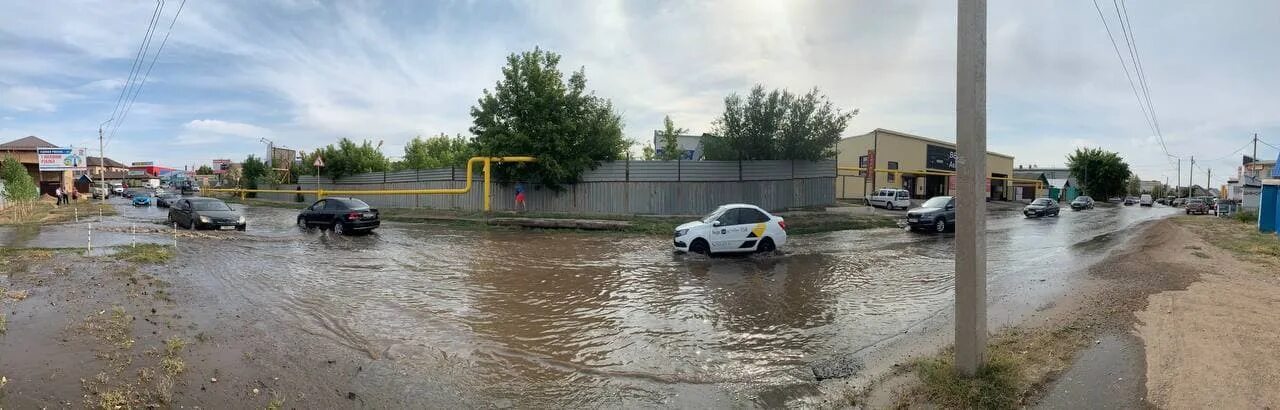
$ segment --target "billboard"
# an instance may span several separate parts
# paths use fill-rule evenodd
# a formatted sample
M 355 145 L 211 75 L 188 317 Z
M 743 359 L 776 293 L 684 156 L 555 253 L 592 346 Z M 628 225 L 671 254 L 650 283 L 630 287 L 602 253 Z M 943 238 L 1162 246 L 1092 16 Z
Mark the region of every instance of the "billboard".
M 147 161 L 145 162 L 132 162 L 130 166 L 137 167 L 154 166 L 154 162 L 152 161 Z
M 37 148 L 37 154 L 40 171 L 64 171 L 68 170 L 77 171 L 82 171 L 86 170 L 86 158 L 87 152 L 86 148 L 79 148 L 69 147 L 67 148 Z
M 925 167 L 926 169 L 952 171 L 956 171 L 956 162 L 957 156 L 954 148 L 932 145 L 927 145 Z
M 296 150 L 272 146 L 269 151 L 268 164 L 271 168 L 278 169 L 282 169 L 289 168 L 295 161 L 297 154 Z
M 231 164 L 231 160 L 227 159 L 216 159 L 212 161 L 213 165 L 213 174 L 224 174 L 230 170 Z

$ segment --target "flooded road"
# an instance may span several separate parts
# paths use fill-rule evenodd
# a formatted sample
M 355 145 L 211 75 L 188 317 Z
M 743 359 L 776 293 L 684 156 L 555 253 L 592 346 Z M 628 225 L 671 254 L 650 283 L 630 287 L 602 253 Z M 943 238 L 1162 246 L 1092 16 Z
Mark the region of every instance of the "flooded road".
M 937 339 L 948 335 L 952 302 L 954 237 L 883 229 L 794 236 L 781 254 L 715 258 L 672 254 L 667 237 L 475 228 L 386 222 L 373 236 L 341 237 L 294 227 L 295 210 L 234 205 L 249 219 L 247 232 L 215 232 L 195 238 L 179 238 L 174 272 L 218 295 L 219 303 L 252 307 L 254 327 L 290 329 L 314 337 L 317 343 L 366 355 L 371 361 L 351 383 L 410 406 L 448 403 L 530 407 L 672 406 L 689 407 L 763 406 L 800 403 L 820 388 L 810 366 L 833 358 L 852 357 L 872 368 L 882 367 L 910 345 L 903 335 Z M 1138 223 L 1172 214 L 1173 208 L 1102 207 L 1085 212 L 1064 211 L 1060 217 L 1028 220 L 1015 212 L 991 212 L 988 227 L 990 328 L 1016 321 L 1079 282 L 1083 269 L 1126 240 Z M 143 226 L 163 231 L 164 209 L 119 206 L 120 214 L 97 223 L 95 242 L 120 245 L 135 240 L 172 244 L 170 233 L 128 234 L 127 227 Z M 0 242 L 21 246 L 74 246 L 83 239 L 83 225 L 46 226 L 35 234 L 0 230 Z

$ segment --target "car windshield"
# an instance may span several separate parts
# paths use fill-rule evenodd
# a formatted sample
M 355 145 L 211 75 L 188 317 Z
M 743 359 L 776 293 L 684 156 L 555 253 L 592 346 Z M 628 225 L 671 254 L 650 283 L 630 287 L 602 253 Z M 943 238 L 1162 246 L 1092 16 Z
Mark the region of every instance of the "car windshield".
M 951 201 L 951 197 L 947 196 L 941 197 L 935 197 L 930 199 L 921 205 L 922 207 L 929 208 L 942 208 Z
M 705 215 L 699 219 L 702 222 L 707 223 L 711 223 L 716 217 L 725 207 L 721 207 L 716 209 Z
M 1050 199 L 1044 198 L 1040 198 L 1032 202 L 1032 205 L 1047 205 L 1051 203 Z
M 1187 202 L 1190 204 L 1199 204 L 1203 203 L 1203 201 L 1199 199 L 1192 199 Z
M 228 205 L 220 201 L 192 201 L 192 208 L 197 211 L 230 211 L 231 209 Z
M 1088 197 L 1078 197 L 1080 198 L 1076 198 L 1073 202 L 1086 202 L 1092 199 Z

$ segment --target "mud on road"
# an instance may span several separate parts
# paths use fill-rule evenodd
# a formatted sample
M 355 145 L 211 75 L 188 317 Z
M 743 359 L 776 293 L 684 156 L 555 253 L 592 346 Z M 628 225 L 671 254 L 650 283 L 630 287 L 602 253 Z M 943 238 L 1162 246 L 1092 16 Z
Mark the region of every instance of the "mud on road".
M 129 296 L 135 285 L 108 272 L 125 268 L 63 252 L 58 259 L 33 264 L 29 274 L 10 276 L 4 286 L 32 289 L 32 298 L 11 304 L 10 333 L 0 337 L 0 369 L 22 369 L 6 389 L 10 404 L 34 405 L 79 400 L 86 392 L 77 379 L 97 376 L 80 364 L 94 362 L 91 338 L 75 330 L 92 312 L 110 315 L 118 304 L 131 319 L 134 345 L 144 350 L 177 335 L 187 342 L 181 351 L 188 366 L 174 382 L 174 405 L 261 407 L 276 399 L 297 407 L 624 406 L 730 407 L 820 404 L 825 390 L 865 381 L 913 352 L 936 349 L 949 334 L 952 282 L 953 236 L 912 234 L 894 228 L 796 236 L 783 253 L 745 257 L 709 258 L 671 254 L 665 237 L 494 229 L 466 229 L 445 225 L 386 223 L 374 236 L 342 237 L 293 227 L 295 211 L 235 205 L 249 220 L 248 232 L 179 233 L 175 257 L 167 264 L 140 266 L 138 272 L 164 284 L 165 301 L 149 294 Z M 993 212 L 989 221 L 989 293 L 993 326 L 1020 321 L 1085 279 L 1082 271 L 1128 238 L 1135 224 L 1169 215 L 1166 209 L 1117 208 L 1064 214 L 1059 218 L 1027 220 L 1012 212 Z M 162 209 L 123 207 L 118 216 L 97 222 L 96 243 L 108 246 L 147 242 L 173 245 L 172 231 L 164 229 Z M 69 223 L 24 233 L 0 229 L 0 242 L 19 247 L 71 247 L 83 242 L 85 226 Z M 856 372 L 848 379 L 818 382 L 813 367 L 844 362 Z M 67 361 L 36 364 L 28 353 L 40 350 Z M 70 340 L 54 346 L 41 340 Z

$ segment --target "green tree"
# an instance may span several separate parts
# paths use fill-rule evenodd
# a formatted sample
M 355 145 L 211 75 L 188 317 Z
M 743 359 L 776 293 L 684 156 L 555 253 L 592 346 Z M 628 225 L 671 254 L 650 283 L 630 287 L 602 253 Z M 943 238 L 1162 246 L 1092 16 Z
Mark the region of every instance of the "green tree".
M 1168 190 L 1168 186 L 1163 184 L 1157 183 L 1152 189 L 1151 194 L 1153 198 L 1157 198 L 1166 197 Z
M 642 159 L 646 161 L 654 160 L 655 156 L 655 150 L 651 144 L 645 144 L 642 148 Z
M 211 175 L 214 173 L 213 172 L 212 168 L 207 165 L 201 165 L 196 171 L 197 176 L 198 175 Z
M 11 201 L 27 201 L 36 199 L 39 195 L 39 191 L 35 182 L 27 171 L 24 165 L 15 158 L 7 156 L 2 160 L 0 160 L 0 180 L 4 180 L 4 190 L 2 193 L 4 197 Z
M 325 164 L 320 173 L 336 180 L 342 177 L 362 173 L 387 171 L 390 167 L 390 163 L 380 150 L 381 143 L 375 145 L 366 139 L 359 144 L 347 138 L 342 138 L 336 146 L 329 145 L 322 149 L 318 150 Z M 314 161 L 314 156 L 310 159 Z
M 494 168 L 493 172 L 501 179 L 522 180 L 545 185 L 553 189 L 562 189 L 561 185 L 576 182 L 583 171 L 596 167 L 600 162 L 622 159 L 629 144 L 622 135 L 622 119 L 614 110 L 610 101 L 586 90 L 586 77 L 583 69 L 573 72 L 566 83 L 558 66 L 561 56 L 555 53 L 536 48 L 531 51 L 510 55 L 502 71 L 503 77 L 491 92 L 486 89 L 476 105 L 472 107 L 474 146 L 478 154 L 488 156 L 505 156 L 528 155 L 537 157 L 537 163 L 506 165 Z
M 451 138 L 443 133 L 437 136 L 424 139 L 416 137 L 408 142 L 404 148 L 404 156 L 402 160 L 395 163 L 394 168 L 398 170 L 409 169 L 428 169 L 464 166 L 468 159 L 474 156 L 474 152 L 470 143 L 460 135 Z
M 1141 189 L 1141 181 L 1137 175 L 1133 173 L 1130 177 L 1127 182 L 1127 191 L 1130 196 L 1137 196 L 1142 194 Z
M 714 133 L 703 135 L 704 158 L 711 160 L 771 160 L 776 159 L 817 160 L 835 157 L 836 146 L 850 119 L 859 113 L 857 109 L 844 113 L 815 88 L 803 95 L 796 95 L 785 89 L 766 92 L 762 85 L 755 85 L 745 99 L 735 93 L 725 98 L 725 111 L 714 123 Z
M 1103 199 L 1123 195 L 1126 191 L 1126 184 L 1131 174 L 1129 166 L 1117 153 L 1105 151 L 1098 148 L 1079 148 L 1067 157 L 1067 165 L 1072 175 L 1082 187 L 1085 194 L 1098 199 Z
M 265 178 L 270 170 L 264 160 L 251 154 L 242 162 L 239 183 L 240 188 L 253 189 L 258 189 L 260 181 Z M 249 197 L 256 197 L 256 193 L 251 192 L 246 195 Z
M 673 122 L 669 116 L 664 116 L 664 129 L 660 133 L 659 137 L 662 144 L 662 151 L 656 155 L 655 159 L 671 161 L 679 159 L 682 154 L 678 141 L 678 136 L 688 131 L 687 129 L 675 127 Z

